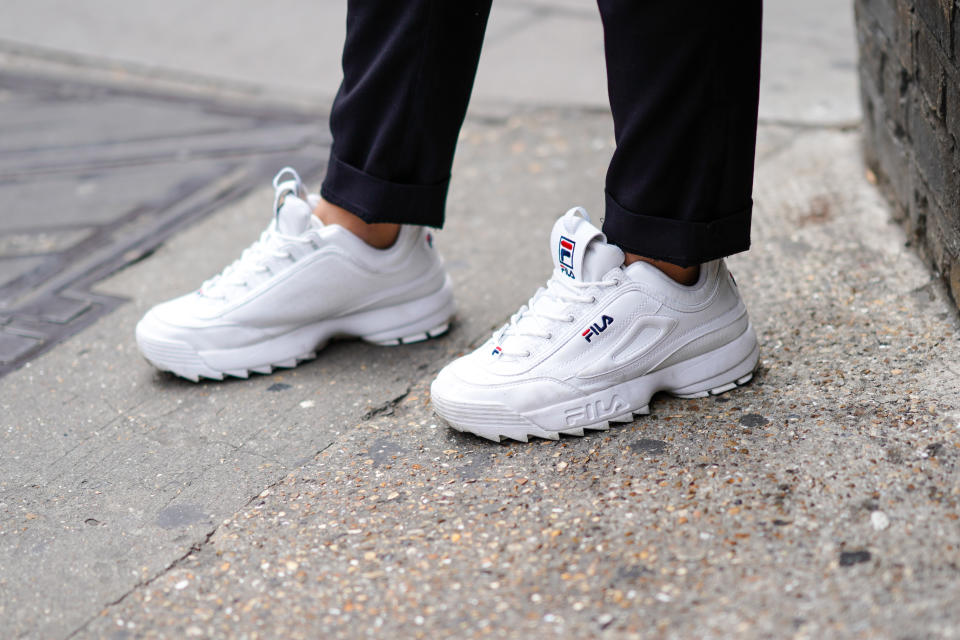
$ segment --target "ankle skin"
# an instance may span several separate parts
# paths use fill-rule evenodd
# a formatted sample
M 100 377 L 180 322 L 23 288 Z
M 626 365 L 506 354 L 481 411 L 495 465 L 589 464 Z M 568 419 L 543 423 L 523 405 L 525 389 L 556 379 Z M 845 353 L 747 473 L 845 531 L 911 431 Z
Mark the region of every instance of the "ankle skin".
M 349 211 L 322 199 L 312 213 L 326 225 L 338 225 L 348 230 L 369 245 L 378 249 L 386 249 L 394 244 L 398 236 L 401 225 L 390 223 L 368 223 Z
M 673 280 L 679 284 L 687 286 L 694 284 L 698 281 L 700 273 L 700 266 L 696 265 L 688 267 L 682 267 L 665 261 L 653 259 L 629 253 L 625 253 L 624 265 L 628 266 L 638 261 L 642 261 L 650 264 L 656 267 Z

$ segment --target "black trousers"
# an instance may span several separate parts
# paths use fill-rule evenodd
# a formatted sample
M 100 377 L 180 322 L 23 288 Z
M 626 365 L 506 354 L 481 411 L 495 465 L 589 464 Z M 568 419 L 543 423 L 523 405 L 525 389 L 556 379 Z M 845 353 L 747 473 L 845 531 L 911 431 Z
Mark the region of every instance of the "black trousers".
M 746 250 L 749 246 L 758 98 L 762 0 L 717 0 L 688 3 L 671 0 L 598 0 L 604 28 L 609 97 L 615 128 L 616 147 L 606 177 L 606 208 L 603 230 L 610 241 L 630 252 L 687 266 Z M 321 195 L 368 221 L 442 226 L 452 159 L 473 84 L 491 0 L 349 0 L 343 63 L 344 79 L 333 104 L 330 121 L 334 142 Z

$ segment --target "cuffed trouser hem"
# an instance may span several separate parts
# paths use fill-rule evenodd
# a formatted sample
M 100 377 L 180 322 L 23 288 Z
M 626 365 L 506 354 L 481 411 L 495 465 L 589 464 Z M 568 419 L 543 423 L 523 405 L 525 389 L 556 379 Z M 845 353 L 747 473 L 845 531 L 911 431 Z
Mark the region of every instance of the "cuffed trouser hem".
M 449 184 L 449 178 L 437 184 L 423 185 L 394 183 L 368 174 L 339 160 L 331 153 L 325 178 L 321 188 L 321 194 L 324 199 L 358 216 L 368 223 L 390 223 L 423 225 L 440 228 L 443 224 L 445 203 Z
M 606 192 L 606 213 L 603 230 L 609 242 L 618 246 L 626 252 L 654 259 L 662 260 L 685 267 L 700 264 L 747 250 L 750 245 L 750 229 L 752 205 L 710 221 L 702 222 L 677 220 L 640 214 L 629 210 L 617 203 L 610 194 Z

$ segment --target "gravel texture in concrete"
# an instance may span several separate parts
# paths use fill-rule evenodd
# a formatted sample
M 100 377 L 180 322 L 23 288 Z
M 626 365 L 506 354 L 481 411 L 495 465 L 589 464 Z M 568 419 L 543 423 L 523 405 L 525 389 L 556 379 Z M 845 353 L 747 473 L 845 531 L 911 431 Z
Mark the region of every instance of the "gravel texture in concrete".
M 224 634 L 248 637 L 798 637 L 957 637 L 960 633 L 960 522 L 957 327 L 940 290 L 888 220 L 887 209 L 863 176 L 854 132 L 763 127 L 761 133 L 755 249 L 730 261 L 749 304 L 765 350 L 753 384 L 720 397 L 693 401 L 656 397 L 651 415 L 609 432 L 554 442 L 496 445 L 446 429 L 430 412 L 427 369 L 399 401 L 340 434 L 330 446 L 210 529 L 211 536 L 168 570 L 137 588 L 83 629 L 81 637 L 200 637 Z M 602 118 L 535 112 L 520 119 L 525 132 L 603 127 Z M 496 161 L 499 125 L 472 124 L 465 134 L 471 162 Z M 461 177 L 459 192 L 476 194 L 475 206 L 503 195 L 483 192 L 487 171 Z M 468 323 L 447 340 L 476 343 L 486 332 Z M 460 278 L 458 296 L 470 301 L 469 279 Z M 548 226 L 552 211 L 532 213 Z M 301 375 L 321 386 L 309 367 Z

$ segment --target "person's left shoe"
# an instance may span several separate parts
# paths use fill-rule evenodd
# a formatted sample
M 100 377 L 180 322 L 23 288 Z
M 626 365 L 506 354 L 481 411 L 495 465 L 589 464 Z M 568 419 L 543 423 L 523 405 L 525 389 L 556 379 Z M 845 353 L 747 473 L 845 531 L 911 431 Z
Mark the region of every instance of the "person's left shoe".
M 655 267 L 642 261 L 623 267 L 624 254 L 590 223 L 585 211 L 576 207 L 560 218 L 553 228 L 551 243 L 555 269 L 549 282 L 480 348 L 443 368 L 430 388 L 435 412 L 455 429 L 498 441 L 505 437 L 526 442 L 529 436 L 556 439 L 562 434 L 582 436 L 585 429 L 605 430 L 611 422 L 630 422 L 635 414 L 648 414 L 651 397 L 661 390 L 686 399 L 720 393 L 749 381 L 758 361 L 758 342 L 735 283 L 721 259 L 701 265 L 700 279 L 692 286 L 679 285 Z
M 136 326 L 136 341 L 144 357 L 159 369 L 197 382 L 201 378 L 222 380 L 226 376 L 246 378 L 252 373 L 269 373 L 276 368 L 287 368 L 314 357 L 316 352 L 336 337 L 352 337 L 380 345 L 401 345 L 436 337 L 447 331 L 455 308 L 451 281 L 434 246 L 431 230 L 404 224 L 391 248 L 376 250 L 341 225 L 325 225 L 312 214 L 320 199 L 316 194 L 308 194 L 295 170 L 286 167 L 274 178 L 275 196 L 271 222 L 258 239 L 226 268 L 195 291 L 151 308 Z

